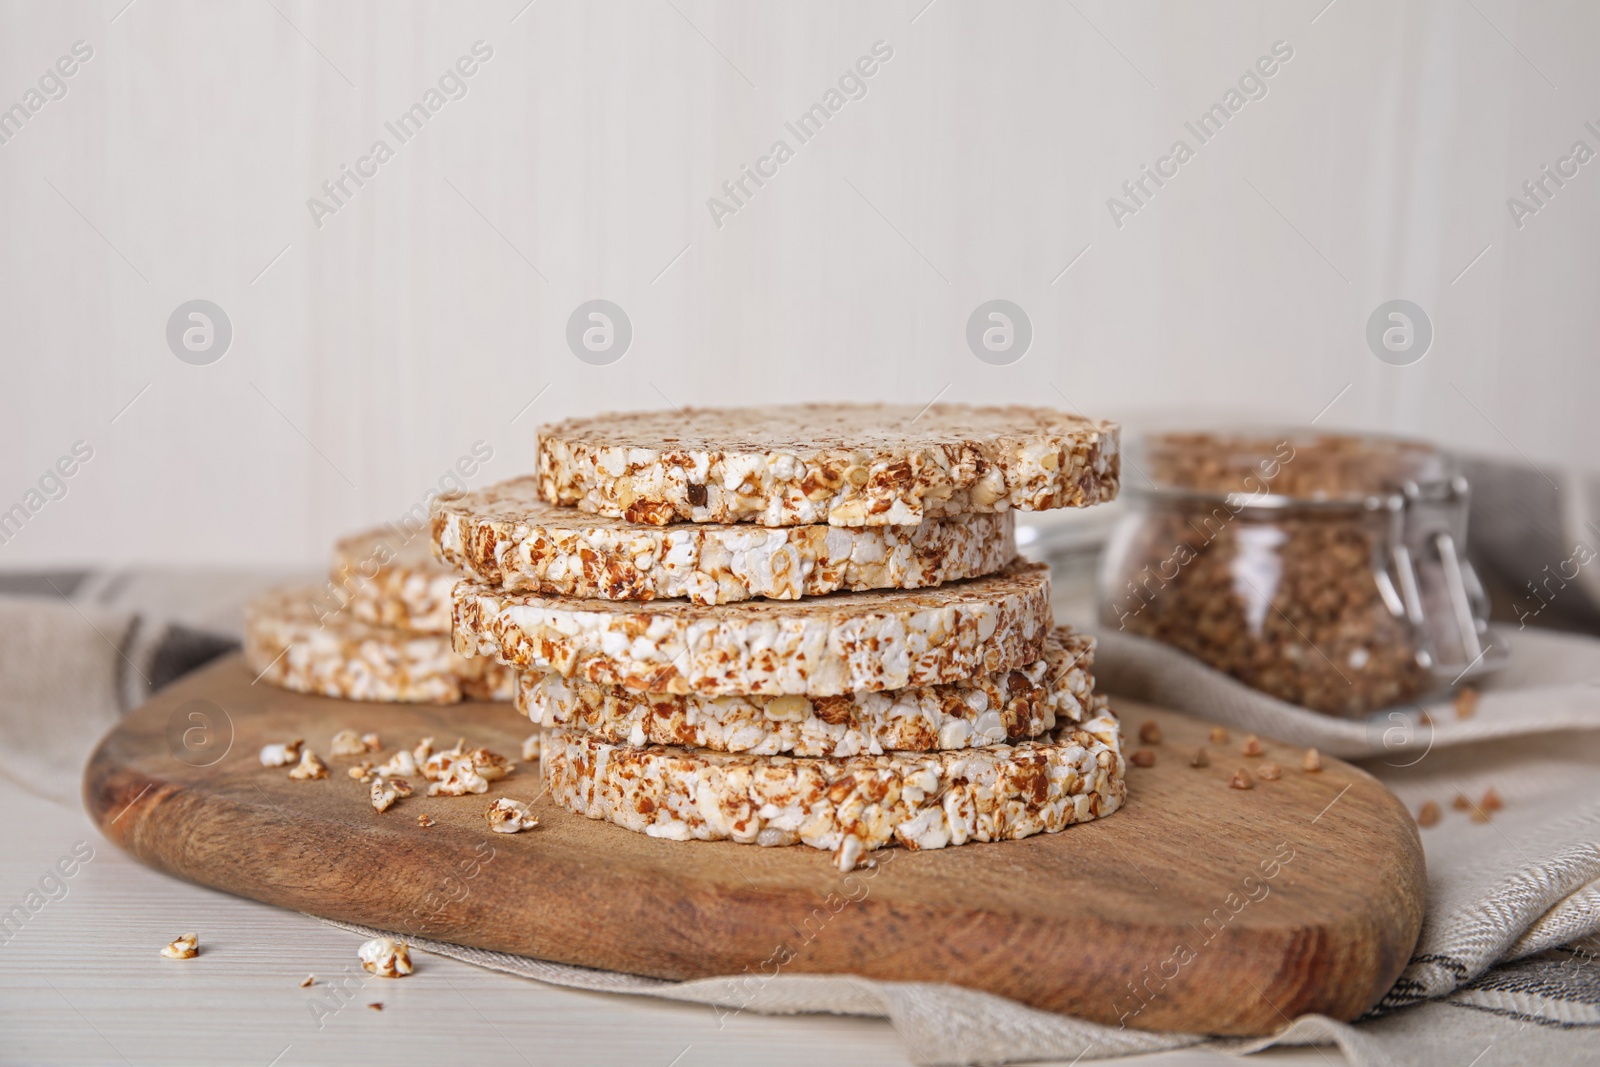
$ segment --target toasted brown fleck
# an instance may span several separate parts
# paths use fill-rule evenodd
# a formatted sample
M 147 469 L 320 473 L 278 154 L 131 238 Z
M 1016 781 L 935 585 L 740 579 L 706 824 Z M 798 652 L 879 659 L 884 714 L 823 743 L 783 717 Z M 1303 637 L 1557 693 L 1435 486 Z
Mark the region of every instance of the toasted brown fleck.
M 1226 744 L 1229 740 L 1229 733 L 1225 728 L 1218 726 L 1213 726 L 1210 731 L 1210 741 L 1214 744 Z
M 1229 783 L 1230 787 L 1235 789 L 1246 790 L 1253 788 L 1253 782 L 1248 772 L 1244 769 L 1240 767 L 1235 773 Z
M 1462 793 L 1458 793 L 1452 802 L 1452 806 L 1455 810 L 1462 811 L 1467 811 L 1472 807 L 1472 803 L 1468 797 Z
M 1203 768 L 1210 765 L 1210 760 L 1204 747 L 1197 749 L 1190 762 L 1191 766 L 1197 768 Z
M 382 1012 L 384 1006 L 382 1002 L 371 1002 L 366 1006 L 371 1010 Z
M 1280 779 L 1282 772 L 1281 768 L 1277 763 L 1267 762 L 1260 765 L 1258 768 L 1257 774 L 1260 779 L 1268 781 L 1275 781 Z
M 1247 736 L 1243 743 L 1241 751 L 1244 756 L 1249 757 L 1258 757 L 1263 755 L 1265 750 L 1259 738 L 1256 735 L 1252 734 Z
M 299 988 L 306 988 L 311 986 L 314 982 L 315 978 L 314 974 L 308 974 L 306 978 L 299 983 Z
M 1310 748 L 1304 754 L 1301 764 L 1303 771 L 1310 773 L 1319 773 L 1322 769 L 1322 760 L 1319 751 L 1314 748 Z
M 1162 732 L 1158 723 L 1153 720 L 1148 720 L 1140 726 L 1139 735 L 1140 741 L 1145 744 L 1156 745 L 1161 743 L 1162 737 Z
M 1454 705 L 1458 719 L 1469 719 L 1475 714 L 1479 698 L 1477 691 L 1470 687 L 1464 687 L 1455 694 Z
M 1502 809 L 1504 805 L 1497 791 L 1491 786 L 1484 794 L 1479 806 L 1488 812 L 1494 812 Z
M 1443 814 L 1438 804 L 1433 801 L 1427 801 L 1422 804 L 1416 816 L 1417 824 L 1421 827 L 1431 827 L 1439 823 Z
M 1130 760 L 1134 765 L 1143 768 L 1149 768 L 1154 766 L 1156 762 L 1156 757 L 1154 753 L 1148 749 L 1141 748 L 1132 753 Z

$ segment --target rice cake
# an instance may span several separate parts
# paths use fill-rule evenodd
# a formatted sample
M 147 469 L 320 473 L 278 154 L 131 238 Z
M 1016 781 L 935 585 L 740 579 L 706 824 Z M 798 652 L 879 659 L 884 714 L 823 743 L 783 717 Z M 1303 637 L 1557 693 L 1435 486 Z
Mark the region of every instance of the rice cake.
M 633 522 L 660 525 L 680 520 L 707 523 L 751 522 L 773 527 L 824 523 L 844 527 L 918 524 L 929 518 L 964 514 L 1090 506 L 1116 497 L 1120 481 L 1119 426 L 1045 408 L 1014 406 L 839 404 L 801 404 L 763 407 L 642 412 L 573 419 L 540 429 L 538 443 L 540 490 L 546 501 Z
M 1047 637 L 1043 656 L 1020 670 L 978 676 L 954 683 L 810 699 L 803 696 L 707 696 L 645 693 L 547 674 L 519 673 L 516 706 L 536 724 L 584 732 L 612 744 L 678 746 L 744 754 L 839 758 L 895 751 L 957 750 L 1038 737 L 1065 723 L 1082 721 L 1087 716 L 1093 690 L 1093 639 L 1062 626 Z
M 1119 723 L 1107 709 L 1078 724 L 1063 725 L 1052 739 L 965 750 L 823 759 L 725 754 L 662 746 L 637 747 L 613 745 L 589 734 L 557 728 L 544 730 L 541 742 L 542 774 L 553 799 L 565 809 L 655 837 L 677 840 L 725 840 L 769 846 L 801 843 L 831 851 L 840 870 L 852 870 L 862 854 L 894 843 L 915 850 L 1026 837 L 1112 814 L 1127 795 Z
M 322 588 L 308 586 L 274 591 L 252 601 L 245 610 L 245 660 L 260 679 L 295 691 L 363 701 L 434 703 L 455 703 L 464 699 L 511 700 L 514 694 L 515 673 L 491 660 L 463 657 L 452 650 L 450 636 L 371 625 L 326 604 Z
M 760 597 L 788 600 L 846 590 L 923 588 L 997 572 L 1015 557 L 1014 517 L 1010 512 L 952 516 L 911 526 L 833 527 L 823 524 L 766 528 L 749 524 L 672 523 L 664 526 L 640 525 L 548 503 L 539 496 L 539 479 L 529 475 L 434 504 L 432 522 L 433 555 L 481 583 L 505 591 L 623 600 L 683 597 L 702 605 L 729 603 Z
M 408 533 L 392 527 L 370 530 L 336 542 L 330 581 L 348 597 L 349 609 L 356 619 L 378 626 L 393 627 L 427 633 L 449 634 L 451 622 L 450 592 L 460 575 L 433 557 L 427 539 L 419 533 Z
M 794 601 L 767 600 L 708 606 L 678 600 L 627 602 L 502 593 L 466 579 L 454 588 L 454 648 L 464 656 L 491 656 L 509 667 L 642 691 L 708 696 L 796 694 L 817 697 L 960 681 L 972 675 L 1020 669 L 1040 657 L 1051 626 L 1048 567 L 1019 561 L 998 574 L 919 591 L 840 593 Z

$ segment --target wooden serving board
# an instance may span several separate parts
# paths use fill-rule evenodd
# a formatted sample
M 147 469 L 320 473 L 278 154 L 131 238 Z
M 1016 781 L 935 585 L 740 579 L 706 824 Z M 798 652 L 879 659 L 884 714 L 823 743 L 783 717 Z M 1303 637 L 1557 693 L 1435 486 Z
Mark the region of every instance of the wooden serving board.
M 1129 802 L 1109 819 L 1023 840 L 922 852 L 880 850 L 876 866 L 844 875 L 817 849 L 656 840 L 560 810 L 541 794 L 536 766 L 522 764 L 486 796 L 408 799 L 380 816 L 338 759 L 328 780 L 295 781 L 258 763 L 260 746 L 301 736 L 325 758 L 335 730 L 377 731 L 389 752 L 429 734 L 450 745 L 458 735 L 515 758 L 532 727 L 506 705 L 403 706 L 307 697 L 255 684 L 237 656 L 186 677 L 131 714 L 102 741 L 85 772 L 86 807 L 107 837 L 143 861 L 187 880 L 303 912 L 423 937 L 564 962 L 674 979 L 783 972 L 845 972 L 882 979 L 950 982 L 1111 1025 L 1224 1034 L 1264 1034 L 1309 1011 L 1349 1020 L 1373 1004 L 1401 972 L 1420 932 L 1425 886 L 1424 858 L 1414 823 L 1399 801 L 1363 771 L 1328 758 L 1320 775 L 1301 771 L 1301 749 L 1267 740 L 1265 759 L 1240 757 L 1238 734 L 1226 746 L 1209 743 L 1207 723 L 1128 701 L 1117 703 L 1132 751 L 1141 722 L 1154 719 L 1164 733 L 1153 768 L 1129 767 Z M 489 833 L 482 811 L 501 795 L 533 801 L 541 826 L 514 836 Z M 1241 792 L 1227 784 L 1238 766 L 1256 772 L 1265 760 L 1280 763 L 1284 777 Z M 1204 744 L 1211 765 L 1194 769 L 1189 758 Z

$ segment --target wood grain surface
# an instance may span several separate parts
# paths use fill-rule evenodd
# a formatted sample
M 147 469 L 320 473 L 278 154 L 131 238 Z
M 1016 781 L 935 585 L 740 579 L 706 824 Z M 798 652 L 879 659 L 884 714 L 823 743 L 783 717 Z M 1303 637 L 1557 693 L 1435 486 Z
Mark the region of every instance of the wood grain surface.
M 1129 767 L 1129 803 L 1109 819 L 1026 840 L 922 852 L 881 850 L 875 867 L 841 875 L 821 850 L 656 840 L 561 811 L 542 795 L 536 766 L 523 765 L 484 796 L 408 799 L 380 816 L 338 759 L 328 780 L 296 781 L 256 760 L 261 744 L 300 736 L 327 759 L 328 740 L 339 728 L 379 732 L 388 752 L 428 734 L 448 745 L 457 735 L 515 757 L 531 727 L 506 705 L 398 706 L 308 697 L 254 684 L 238 657 L 229 657 L 161 692 L 106 736 L 84 772 L 85 806 L 106 836 L 141 860 L 180 878 L 307 913 L 499 951 L 667 978 L 840 971 L 889 980 L 950 982 L 1111 1025 L 1230 1034 L 1268 1034 L 1306 1011 L 1353 1019 L 1387 990 L 1409 957 L 1421 924 L 1426 875 L 1417 831 L 1406 809 L 1369 775 L 1332 758 L 1317 775 L 1300 770 L 1301 749 L 1267 740 L 1264 757 L 1243 757 L 1237 733 L 1225 746 L 1208 742 L 1209 725 L 1171 712 L 1116 700 L 1131 749 L 1146 747 L 1157 757 L 1153 768 Z M 482 815 L 490 800 L 503 795 L 531 801 L 542 825 L 518 835 L 491 834 Z M 1160 724 L 1162 742 L 1142 746 L 1136 736 L 1146 720 Z M 1257 780 L 1250 791 L 1228 787 L 1240 766 Z M 1283 767 L 1280 781 L 1259 779 L 1265 761 Z M 1210 765 L 1189 766 L 1202 744 Z

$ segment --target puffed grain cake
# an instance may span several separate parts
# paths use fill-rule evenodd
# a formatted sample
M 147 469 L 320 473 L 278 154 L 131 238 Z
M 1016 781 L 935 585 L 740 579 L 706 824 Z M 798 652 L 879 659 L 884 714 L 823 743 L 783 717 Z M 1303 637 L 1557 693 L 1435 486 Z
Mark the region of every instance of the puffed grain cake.
M 428 633 L 449 634 L 451 622 L 451 590 L 461 575 L 433 557 L 427 538 L 418 533 L 409 534 L 389 528 L 364 531 L 336 542 L 330 576 L 333 586 L 347 597 L 353 617 L 370 624 Z
M 546 501 L 634 522 L 660 525 L 679 520 L 708 523 L 751 522 L 771 527 L 825 523 L 836 526 L 916 525 L 928 518 L 962 514 L 1091 506 L 1115 498 L 1120 484 L 1119 426 L 1049 409 L 1023 406 L 804 404 L 730 409 L 687 409 L 580 417 L 540 429 L 538 443 L 540 489 Z
M 365 701 L 416 703 L 454 703 L 465 699 L 512 700 L 515 686 L 514 672 L 488 659 L 463 657 L 452 650 L 450 636 L 374 626 L 328 603 L 324 589 L 314 586 L 276 590 L 252 601 L 246 608 L 244 649 L 247 665 L 264 680 L 294 691 Z
M 905 753 L 832 759 L 737 755 L 658 746 L 618 746 L 581 732 L 547 728 L 542 735 L 542 773 L 553 800 L 568 810 L 653 836 L 675 840 L 725 840 L 771 846 L 800 843 L 831 851 L 840 870 L 852 869 L 862 854 L 894 843 L 912 849 L 933 849 L 975 841 L 1000 841 L 1054 831 L 1117 811 L 1126 794 L 1119 723 L 1107 710 L 1079 724 L 1065 724 L 1051 740 L 921 754 Z
M 675 523 L 649 527 L 548 503 L 539 497 L 539 479 L 529 475 L 434 504 L 432 519 L 433 553 L 440 560 L 484 584 L 504 591 L 628 600 L 684 597 L 698 604 L 730 603 L 757 597 L 792 599 L 846 590 L 923 588 L 997 572 L 1015 557 L 1014 517 L 1010 512 L 954 516 L 910 526 L 834 527 L 821 524 L 768 528 L 748 524 Z
M 844 757 L 896 751 L 954 750 L 1040 737 L 1064 723 L 1085 719 L 1093 692 L 1093 638 L 1060 626 L 1046 639 L 1043 657 L 1019 670 L 980 675 L 954 683 L 826 697 L 703 696 L 644 693 L 547 674 L 520 673 L 518 677 L 517 708 L 537 724 L 585 732 L 611 744 L 668 745 L 754 755 L 787 755 L 801 757 Z
M 681 600 L 631 602 L 505 594 L 465 579 L 454 590 L 454 648 L 465 656 L 490 656 L 509 667 L 644 691 L 707 696 L 800 694 L 815 697 L 959 681 L 971 675 L 1020 669 L 1040 657 L 1051 623 L 1048 567 L 1019 561 L 996 575 L 947 584 L 930 590 L 841 593 L 795 601 L 760 600 L 704 607 Z

